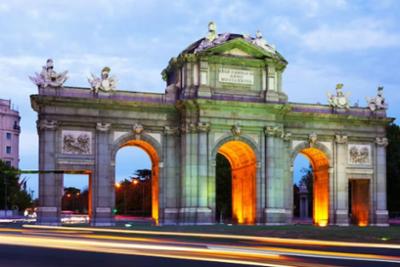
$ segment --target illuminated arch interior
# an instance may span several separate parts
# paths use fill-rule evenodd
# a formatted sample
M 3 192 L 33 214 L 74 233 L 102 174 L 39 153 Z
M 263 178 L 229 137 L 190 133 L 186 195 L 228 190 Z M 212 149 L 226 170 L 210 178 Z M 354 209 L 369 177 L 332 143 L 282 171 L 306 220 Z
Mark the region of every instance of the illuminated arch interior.
M 140 148 L 144 150 L 149 156 L 151 160 L 152 164 L 152 180 L 151 184 L 152 190 L 152 217 L 158 225 L 159 214 L 158 213 L 159 202 L 158 195 L 159 186 L 158 188 L 159 180 L 159 158 L 157 153 L 153 146 L 147 142 L 142 140 L 130 140 L 122 145 L 121 148 L 123 147 L 130 146 L 135 146 Z
M 328 224 L 329 220 L 329 162 L 325 154 L 321 150 L 314 148 L 306 148 L 300 151 L 300 152 L 308 158 L 311 163 L 313 171 L 314 180 L 313 181 L 313 220 L 314 224 L 321 226 L 325 226 Z
M 351 205 L 352 223 L 361 226 L 367 226 L 369 219 L 369 180 L 365 179 L 355 179 L 351 180 L 350 179 L 351 199 L 348 201 L 351 201 Z
M 255 215 L 256 211 L 255 202 L 256 201 L 255 194 L 256 161 L 256 157 L 252 148 L 244 142 L 238 141 L 229 141 L 219 148 L 218 153 L 222 154 L 226 158 L 227 158 L 231 166 L 232 188 L 232 216 L 234 221 L 240 224 L 253 224 L 255 221 Z

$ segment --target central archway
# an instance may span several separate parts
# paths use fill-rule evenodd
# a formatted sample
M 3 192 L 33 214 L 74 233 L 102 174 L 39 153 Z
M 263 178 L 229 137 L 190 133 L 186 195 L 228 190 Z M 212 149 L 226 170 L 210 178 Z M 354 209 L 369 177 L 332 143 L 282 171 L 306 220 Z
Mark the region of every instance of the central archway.
M 123 143 L 119 148 L 120 149 L 124 147 L 131 146 L 138 147 L 142 149 L 149 155 L 151 162 L 152 167 L 151 170 L 151 216 L 157 225 L 159 221 L 159 197 L 158 199 L 159 191 L 159 157 L 156 150 L 152 145 L 145 141 L 141 140 L 130 140 Z
M 225 143 L 218 149 L 218 153 L 224 156 L 229 162 L 231 169 L 232 191 L 232 219 L 235 223 L 242 224 L 252 224 L 255 222 L 256 206 L 256 196 L 255 192 L 256 182 L 256 156 L 252 148 L 247 144 L 242 141 L 238 141 L 229 141 Z
M 324 152 L 317 148 L 312 147 L 308 148 L 304 148 L 299 152 L 308 158 L 311 164 L 313 172 L 313 223 L 320 226 L 326 226 L 329 222 L 329 161 L 327 157 Z

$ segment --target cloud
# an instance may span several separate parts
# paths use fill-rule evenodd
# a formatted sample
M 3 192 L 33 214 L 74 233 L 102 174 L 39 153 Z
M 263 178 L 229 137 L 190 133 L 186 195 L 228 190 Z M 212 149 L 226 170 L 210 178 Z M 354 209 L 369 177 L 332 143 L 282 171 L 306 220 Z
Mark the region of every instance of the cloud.
M 334 93 L 335 91 L 335 85 L 338 83 L 344 83 L 344 92 L 350 92 L 350 101 L 352 105 L 358 102 L 360 106 L 366 106 L 365 96 L 374 96 L 376 92 L 377 81 L 366 77 L 365 73 L 356 74 L 346 72 L 336 66 L 332 65 L 323 64 L 302 59 L 297 60 L 288 65 L 283 78 L 285 92 L 287 93 L 291 102 L 316 103 L 327 104 L 327 92 Z M 310 101 L 310 96 L 312 96 L 313 101 Z
M 391 22 L 367 17 L 359 18 L 346 23 L 342 21 L 330 24 L 323 24 L 312 27 L 308 30 L 304 30 L 290 18 L 286 17 L 274 17 L 273 22 L 277 29 L 276 33 L 283 38 L 287 40 L 291 40 L 298 46 L 317 52 L 325 53 L 330 52 L 358 51 L 370 49 L 375 49 L 396 47 L 400 46 L 400 35 L 398 31 L 392 30 L 393 26 Z
M 316 51 L 329 52 L 337 52 L 351 50 L 362 50 L 374 48 L 384 48 L 398 46 L 400 45 L 400 35 L 389 31 L 384 27 L 383 23 L 370 19 L 355 20 L 346 25 L 342 25 L 334 27 L 326 25 L 321 26 L 316 29 L 306 33 L 300 36 L 304 44 L 309 48 Z
M 10 9 L 10 8 L 8 4 L 4 3 L 0 3 L 0 13 L 5 13 L 11 10 Z

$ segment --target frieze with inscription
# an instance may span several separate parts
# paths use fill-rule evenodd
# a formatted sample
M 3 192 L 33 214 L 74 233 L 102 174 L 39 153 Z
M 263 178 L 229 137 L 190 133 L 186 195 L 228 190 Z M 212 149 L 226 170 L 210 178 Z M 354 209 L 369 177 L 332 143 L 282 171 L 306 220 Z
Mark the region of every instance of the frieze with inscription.
M 254 83 L 254 72 L 249 70 L 244 70 L 228 68 L 220 68 L 218 74 L 218 81 L 222 83 L 231 83 L 236 84 L 253 85 Z

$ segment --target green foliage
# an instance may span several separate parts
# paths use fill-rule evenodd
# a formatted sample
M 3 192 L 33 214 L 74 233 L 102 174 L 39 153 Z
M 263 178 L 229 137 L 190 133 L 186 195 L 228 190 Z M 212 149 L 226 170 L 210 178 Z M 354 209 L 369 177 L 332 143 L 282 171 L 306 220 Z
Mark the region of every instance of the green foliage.
M 82 193 L 80 189 L 73 187 L 68 187 L 64 188 L 64 194 L 62 198 L 62 210 L 65 211 L 72 211 L 76 213 L 87 213 L 88 211 L 88 197 L 89 193 L 87 189 L 83 190 L 83 192 Z
M 152 198 L 152 192 L 151 171 L 147 169 L 136 170 L 135 174 L 140 178 L 138 179 L 134 178 L 130 180 L 126 179 L 120 182 L 120 186 L 115 188 L 116 200 L 116 213 L 120 214 L 138 216 L 144 216 L 146 217 L 151 216 Z M 136 179 L 136 183 L 134 182 Z
M 389 143 L 387 149 L 387 200 L 388 208 L 389 212 L 394 213 L 400 213 L 400 200 L 399 196 L 400 188 L 400 127 L 393 123 L 392 123 L 387 126 L 387 137 Z
M 141 180 L 151 179 L 152 174 L 151 171 L 152 170 L 146 169 L 139 169 L 135 171 L 134 175 L 135 175 Z
M 16 208 L 20 211 L 26 210 L 25 209 L 32 206 L 32 201 L 31 197 L 26 190 L 25 186 L 26 182 L 24 178 L 20 180 L 19 170 L 6 164 L 4 161 L 0 160 L 0 209 L 5 209 L 5 190 L 7 194 L 7 205 L 6 205 L 8 209 L 12 209 Z

